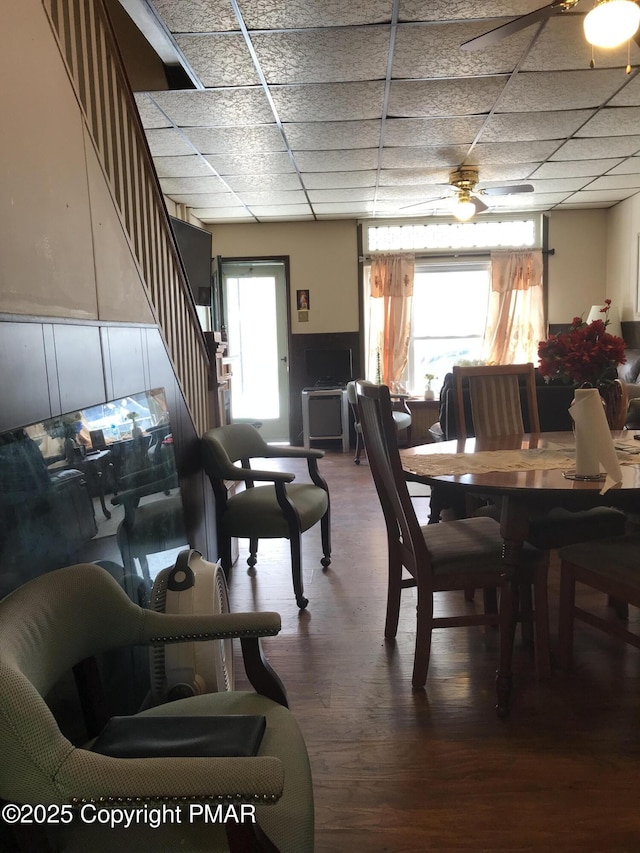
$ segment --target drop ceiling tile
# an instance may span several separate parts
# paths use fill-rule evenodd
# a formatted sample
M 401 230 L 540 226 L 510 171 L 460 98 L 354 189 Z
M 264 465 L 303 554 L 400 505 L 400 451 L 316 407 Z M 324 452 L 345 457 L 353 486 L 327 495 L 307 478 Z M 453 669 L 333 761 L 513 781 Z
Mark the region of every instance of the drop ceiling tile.
M 179 194 L 212 193 L 217 193 L 228 192 L 228 187 L 225 183 L 215 176 L 209 177 L 177 178 L 164 178 L 160 179 L 161 189 L 166 195 Z
M 368 121 L 288 123 L 284 125 L 284 130 L 290 146 L 294 151 L 307 150 L 321 150 L 376 147 L 380 140 L 381 121 L 377 120 Z
M 554 15 L 547 23 L 523 63 L 522 71 L 546 71 L 557 70 L 588 69 L 591 58 L 591 49 L 584 36 L 583 19 L 581 15 Z M 603 50 L 594 49 L 595 64 L 597 68 L 617 68 L 624 69 L 627 64 L 627 48 L 626 44 L 618 48 Z M 634 44 L 631 59 L 635 65 L 640 57 L 638 49 Z M 619 77 L 619 86 L 624 84 L 624 71 Z
M 623 89 L 614 96 L 608 105 L 611 106 L 635 106 L 640 105 L 640 76 L 636 75 L 632 79 L 628 79 Z
M 442 184 L 447 186 L 449 179 L 449 169 L 427 169 L 392 168 L 381 170 L 379 184 L 382 186 L 394 187 L 394 186 Z
M 517 17 L 539 9 L 541 5 L 540 0 L 400 0 L 399 17 L 401 21 L 430 21 L 459 20 L 477 18 Z M 487 20 L 484 25 L 484 32 L 505 22 Z
M 539 165 L 539 163 L 527 162 L 521 163 L 484 163 L 480 169 L 480 184 L 491 182 L 495 184 L 511 181 L 523 182 Z
M 196 217 L 205 223 L 210 222 L 240 222 L 248 220 L 254 220 L 253 214 L 244 208 L 237 208 L 213 208 L 209 209 L 205 208 L 202 209 L 196 208 L 192 211 Z
M 191 156 L 163 157 L 158 157 L 154 158 L 154 163 L 157 174 L 161 178 L 197 177 L 198 176 L 209 177 L 214 176 L 212 170 L 203 158 L 195 154 Z
M 153 0 L 153 4 L 169 29 L 174 33 L 185 32 L 216 32 L 232 30 L 237 30 L 239 27 L 230 3 L 226 0 L 196 0 L 188 3 L 183 0 Z
M 637 187 L 627 189 L 615 189 L 595 191 L 584 190 L 571 196 L 571 201 L 575 203 L 586 202 L 602 203 L 602 206 L 607 206 L 607 203 L 615 203 L 636 194 L 638 191 Z
M 260 83 L 259 78 L 243 36 L 237 32 L 218 35 L 184 35 L 176 37 L 177 44 L 204 86 L 208 88 L 231 86 L 254 86 Z
M 559 204 L 556 209 L 574 209 L 578 210 L 589 209 L 604 209 L 612 207 L 616 205 L 619 201 L 602 202 L 604 201 L 596 202 L 581 202 L 571 201 L 578 196 L 573 196 L 568 200 Z
M 276 153 L 257 153 L 253 155 L 237 155 L 231 154 L 225 155 L 221 154 L 207 155 L 206 160 L 211 163 L 221 176 L 230 175 L 253 174 L 253 175 L 268 174 L 289 173 L 295 170 L 288 154 L 275 152 Z
M 373 202 L 350 202 L 346 203 L 332 202 L 321 202 L 313 205 L 314 212 L 319 215 L 349 215 L 358 216 L 372 213 L 374 207 Z
M 633 174 L 640 171 L 640 157 L 631 157 L 624 161 L 623 161 L 610 170 L 610 174 Z
M 416 168 L 424 167 L 425 170 L 446 167 L 453 168 L 463 162 L 468 150 L 468 146 L 444 146 L 414 148 L 402 147 L 383 149 L 381 164 L 383 168 Z
M 243 203 L 252 209 L 259 206 L 283 206 L 304 205 L 308 203 L 305 194 L 302 190 L 287 191 L 257 191 L 242 193 L 240 197 Z
M 319 151 L 299 152 L 296 156 L 297 165 L 301 172 L 320 172 L 371 169 L 375 169 L 377 165 L 378 149 L 355 149 L 353 150 L 331 151 Z
M 192 193 L 188 194 L 174 193 L 169 194 L 170 198 L 176 202 L 193 208 L 232 207 L 242 207 L 242 201 L 229 191 L 225 193 Z
M 142 93 L 136 93 L 134 96 L 142 124 L 145 129 L 170 127 L 171 123 L 158 108 L 148 94 Z
M 384 143 L 388 146 L 411 146 L 449 144 L 472 143 L 483 125 L 484 119 L 480 117 L 462 117 L 458 118 L 424 118 L 388 119 L 384 125 Z
M 281 86 L 271 88 L 271 93 L 281 121 L 290 122 L 357 120 L 381 118 L 384 94 L 384 81 L 379 81 L 372 82 L 319 85 Z
M 590 191 L 595 190 L 630 189 L 640 187 L 640 173 L 621 175 L 610 175 L 599 177 L 589 184 L 588 189 Z
M 523 163 L 544 160 L 548 157 L 557 149 L 559 144 L 559 140 L 545 140 L 541 141 L 515 142 L 496 142 L 482 142 L 475 146 L 467 161 L 471 165 L 481 165 L 485 163 Z
M 402 24 L 398 26 L 393 63 L 393 77 L 409 79 L 432 77 L 468 77 L 491 74 L 510 73 L 514 70 L 530 37 L 525 30 L 484 51 L 460 51 L 460 43 L 487 30 L 485 23 L 466 23 Z
M 506 90 L 499 104 L 500 112 L 523 112 L 523 106 L 529 111 L 572 110 L 599 106 L 609 99 L 620 86 L 620 72 L 616 69 L 585 69 L 587 70 L 567 71 L 518 73 Z
M 273 114 L 262 88 L 236 88 L 238 89 L 208 90 L 172 91 L 154 93 L 153 98 L 174 124 L 186 127 L 250 125 L 268 124 L 273 122 Z
M 342 0 L 322 0 L 322 2 L 309 2 L 309 0 L 289 0 L 285 3 L 280 0 L 241 0 L 241 11 L 248 29 L 282 29 L 347 26 L 390 22 L 391 4 L 386 0 L 366 0 L 366 2 L 352 2 L 346 3 Z
M 391 81 L 388 110 L 388 115 L 398 117 L 458 116 L 488 113 L 494 106 L 497 99 L 504 88 L 508 78 L 497 76 L 452 80 L 398 81 Z
M 481 137 L 481 142 L 510 141 L 523 141 L 567 138 L 574 133 L 594 114 L 594 110 L 568 110 L 547 112 L 495 114 L 488 119 Z
M 350 202 L 365 202 L 373 200 L 375 191 L 373 187 L 362 188 L 340 189 L 329 189 L 309 190 L 309 198 L 313 204 L 324 202 L 339 202 L 343 203 Z
M 297 173 L 291 173 L 289 174 L 267 174 L 225 175 L 224 179 L 231 189 L 238 193 L 259 190 L 275 189 L 278 190 L 294 190 L 302 188 Z
M 302 205 L 270 205 L 256 206 L 251 209 L 253 214 L 257 217 L 262 218 L 289 218 L 293 217 L 298 218 L 301 216 L 311 215 L 312 212 L 308 204 Z
M 152 156 L 170 156 L 189 155 L 195 153 L 193 145 L 186 140 L 179 131 L 172 128 L 165 128 L 161 129 L 149 129 L 145 132 Z
M 202 127 L 185 128 L 184 132 L 201 153 L 208 154 L 234 152 L 254 152 L 259 151 L 270 152 L 287 150 L 282 134 L 277 125 L 274 123 L 269 125 L 234 127 Z
M 303 172 L 302 177 L 304 184 L 308 190 L 317 189 L 349 188 L 366 187 L 374 187 L 376 182 L 376 171 L 372 170 L 363 170 L 347 172 L 342 171 L 322 172 Z
M 530 173 L 533 179 L 543 178 L 548 179 L 571 177 L 592 176 L 597 176 L 611 169 L 620 163 L 620 159 L 607 158 L 579 161 L 567 161 L 549 162 L 541 164 L 536 170 Z
M 385 78 L 390 30 L 388 26 L 374 26 L 361 28 L 325 29 L 301 32 L 273 32 L 252 35 L 252 42 L 268 84 L 323 83 L 376 80 Z
M 617 136 L 638 134 L 640 127 L 640 107 L 620 107 L 616 108 L 605 108 L 601 110 L 580 129 L 576 135 L 582 137 Z
M 445 196 L 454 195 L 454 190 L 446 184 L 436 184 L 380 186 L 377 193 L 377 200 L 381 202 L 392 201 L 396 200 L 408 203 L 415 201 L 435 199 Z
M 551 160 L 577 160 L 594 159 L 607 157 L 624 157 L 633 155 L 640 151 L 640 135 L 636 136 L 607 137 L 571 139 L 564 143 L 552 156 Z

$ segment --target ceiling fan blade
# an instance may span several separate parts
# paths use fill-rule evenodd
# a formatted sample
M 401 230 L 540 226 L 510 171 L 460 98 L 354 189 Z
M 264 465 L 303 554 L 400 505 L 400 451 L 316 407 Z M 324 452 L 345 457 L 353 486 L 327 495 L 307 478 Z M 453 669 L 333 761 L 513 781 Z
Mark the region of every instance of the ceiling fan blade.
M 535 11 L 512 20 L 482 35 L 464 42 L 460 46 L 462 50 L 471 51 L 485 49 L 493 46 L 503 39 L 521 30 L 546 19 L 557 13 L 572 7 L 579 0 L 554 0 L 552 3 Z
M 482 189 L 482 194 L 489 196 L 500 196 L 523 193 L 534 192 L 534 187 L 529 184 L 522 184 L 524 185 L 490 187 Z
M 489 209 L 487 205 L 473 192 L 472 202 L 476 208 L 476 213 L 481 213 Z
M 414 203 L 399 208 L 399 210 L 405 210 L 417 207 L 424 207 L 437 204 L 443 201 L 448 200 L 453 200 L 453 196 L 448 195 L 437 198 L 430 199 L 419 202 Z

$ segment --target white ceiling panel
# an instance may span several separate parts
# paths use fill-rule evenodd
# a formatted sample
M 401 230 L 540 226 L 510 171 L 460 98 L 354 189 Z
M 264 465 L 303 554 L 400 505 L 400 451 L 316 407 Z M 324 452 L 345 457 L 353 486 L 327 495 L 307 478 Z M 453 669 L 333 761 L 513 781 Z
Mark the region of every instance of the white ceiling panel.
M 184 133 L 198 149 L 202 154 L 208 154 L 234 152 L 242 152 L 253 153 L 258 151 L 269 152 L 286 151 L 286 145 L 282 134 L 277 125 L 274 123 L 269 125 L 234 127 L 218 127 L 212 128 L 194 127 L 185 128 Z
M 449 192 L 450 173 L 461 166 L 477 166 L 479 188 L 532 182 L 533 193 L 487 198 L 493 211 L 610 206 L 638 189 L 640 171 L 640 47 L 631 45 L 632 74 L 625 74 L 626 48 L 595 54 L 595 69 L 589 69 L 591 53 L 582 33 L 583 6 L 512 34 L 497 35 L 489 48 L 464 52 L 460 44 L 549 3 L 545 0 L 341 0 L 140 0 L 158 13 L 161 31 L 173 37 L 175 58 L 194 79 L 194 89 L 136 93 L 136 100 L 164 193 L 209 222 L 302 220 L 375 216 L 405 217 L 451 215 L 444 201 L 414 209 L 412 202 Z M 252 206 L 246 211 L 240 197 Z
M 351 83 L 324 85 L 309 85 L 272 87 L 271 92 L 280 120 L 286 122 L 361 120 L 381 118 L 384 98 L 384 83 L 380 81 L 371 81 L 364 83 Z
M 458 80 L 391 81 L 388 114 L 395 117 L 463 116 L 489 113 L 503 90 L 508 78 L 501 76 L 495 76 Z
M 362 170 L 347 172 L 340 171 L 328 172 L 303 172 L 302 177 L 304 184 L 309 190 L 316 189 L 350 188 L 365 187 L 374 187 L 376 182 L 376 170 Z
M 326 83 L 375 80 L 385 78 L 390 31 L 388 26 L 359 28 L 328 29 L 300 32 L 283 32 L 256 34 L 252 36 L 252 41 L 268 84 Z
M 587 69 L 574 71 L 559 72 L 519 73 L 508 86 L 499 104 L 500 112 L 522 112 L 525 104 L 528 112 L 563 110 L 571 110 L 601 106 L 616 92 L 620 85 L 620 71 L 616 69 L 612 70 Z
M 175 125 L 186 127 L 219 126 L 237 126 L 273 123 L 274 117 L 262 88 L 241 88 L 221 90 L 171 91 L 153 93 L 153 99 Z
M 487 121 L 483 130 L 481 138 L 481 142 L 509 142 L 556 139 L 563 139 L 573 134 L 594 114 L 594 110 L 569 110 L 547 112 L 494 114 Z
M 606 157 L 622 157 L 631 156 L 640 151 L 640 135 L 634 136 L 606 137 L 582 139 L 575 138 L 567 141 L 554 153 L 551 159 L 558 160 L 596 159 Z
M 517 64 L 530 37 L 525 30 L 516 34 L 499 45 L 483 51 L 460 51 L 461 42 L 476 35 L 480 35 L 486 28 L 484 24 L 466 23 L 403 24 L 398 27 L 393 65 L 393 77 L 407 79 L 433 77 L 469 77 L 481 74 L 511 73 Z
M 294 172 L 294 167 L 288 153 L 255 153 L 246 155 L 238 154 L 231 154 L 225 155 L 221 154 L 207 155 L 206 159 L 216 170 L 221 175 L 239 175 L 244 173 L 256 175 L 265 174 L 274 174 Z
M 612 169 L 620 163 L 620 159 L 607 158 L 603 159 L 595 159 L 579 161 L 570 161 L 548 162 L 541 165 L 529 174 L 533 179 L 540 178 L 546 179 L 587 176 L 594 177 L 605 173 Z
M 301 172 L 326 172 L 330 171 L 359 170 L 363 169 L 368 170 L 375 168 L 377 163 L 377 149 L 359 149 L 355 150 L 327 151 L 303 151 L 298 153 L 296 159 Z
M 322 150 L 375 147 L 379 144 L 380 139 L 381 123 L 378 119 L 366 121 L 334 122 L 310 122 L 290 123 L 284 124 L 284 131 L 290 146 L 294 151 L 311 150 Z
M 472 143 L 483 126 L 484 121 L 483 117 L 462 117 L 458 118 L 433 118 L 387 119 L 384 125 L 384 143 L 388 146 L 411 146 L 465 143 Z
M 576 135 L 582 137 L 590 137 L 632 135 L 636 135 L 640 129 L 640 107 L 628 107 L 626 108 L 606 108 L 601 110 L 580 129 Z

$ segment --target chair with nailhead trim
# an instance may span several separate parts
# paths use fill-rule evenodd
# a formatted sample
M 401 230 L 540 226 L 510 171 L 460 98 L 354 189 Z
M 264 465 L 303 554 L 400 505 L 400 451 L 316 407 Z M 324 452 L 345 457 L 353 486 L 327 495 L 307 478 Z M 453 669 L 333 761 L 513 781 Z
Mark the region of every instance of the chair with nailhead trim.
M 195 850 L 219 851 L 256 850 L 307 853 L 313 851 L 313 794 L 306 746 L 293 715 L 288 711 L 285 689 L 262 655 L 258 638 L 279 634 L 280 614 L 263 612 L 198 615 L 172 615 L 144 609 L 133 603 L 109 574 L 97 565 L 82 564 L 52 571 L 29 582 L 0 601 L 0 798 L 14 804 L 50 804 L 72 808 L 76 818 L 72 824 L 51 825 L 25 837 L 19 826 L 11 843 L 24 850 L 88 851 Z M 78 684 L 91 684 L 96 673 L 95 656 L 117 647 L 225 638 L 240 638 L 247 677 L 257 692 L 221 692 L 190 697 L 143 710 L 137 716 L 181 716 L 257 715 L 266 717 L 266 728 L 256 756 L 215 758 L 191 757 L 118 758 L 90 751 L 91 743 L 106 721 L 97 703 L 88 700 L 83 707 L 89 741 L 78 747 L 64 736 L 44 698 L 65 673 L 73 668 Z M 164 821 L 160 828 L 153 828 L 147 820 L 136 820 L 128 829 L 80 820 L 82 804 L 97 804 L 100 809 L 142 809 L 166 806 L 181 819 Z M 217 806 L 243 803 L 254 806 L 256 823 L 226 824 L 189 820 L 190 803 L 207 804 L 214 815 Z

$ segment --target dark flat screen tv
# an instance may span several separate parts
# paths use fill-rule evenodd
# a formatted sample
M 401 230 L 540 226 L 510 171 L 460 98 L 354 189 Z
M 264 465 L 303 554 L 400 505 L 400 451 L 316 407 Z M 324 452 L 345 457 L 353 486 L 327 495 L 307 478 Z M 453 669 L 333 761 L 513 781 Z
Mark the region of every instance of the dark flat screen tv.
M 340 349 L 306 349 L 305 354 L 305 364 L 306 382 L 308 387 L 342 387 L 353 378 L 352 350 L 348 348 Z

